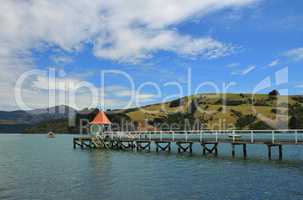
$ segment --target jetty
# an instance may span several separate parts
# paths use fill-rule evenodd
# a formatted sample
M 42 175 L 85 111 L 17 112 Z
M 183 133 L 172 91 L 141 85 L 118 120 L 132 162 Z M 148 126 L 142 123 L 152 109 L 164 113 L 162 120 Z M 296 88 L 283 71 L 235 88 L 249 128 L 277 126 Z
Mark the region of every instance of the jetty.
M 272 151 L 277 151 L 281 161 L 283 157 L 283 145 L 303 145 L 303 130 L 221 130 L 203 130 L 165 131 L 111 131 L 111 122 L 103 111 L 100 111 L 90 123 L 90 134 L 73 138 L 73 147 L 75 148 L 79 147 L 82 149 L 102 149 L 121 150 L 144 151 L 150 152 L 154 148 L 156 152 L 163 151 L 169 152 L 172 150 L 172 146 L 176 147 L 178 153 L 193 153 L 193 145 L 200 145 L 203 155 L 210 154 L 217 156 L 220 144 L 230 144 L 232 157 L 236 157 L 236 147 L 242 147 L 243 158 L 246 159 L 248 155 L 247 148 L 248 145 L 266 145 L 268 152 L 268 159 L 272 159 Z
M 236 155 L 236 148 L 241 147 L 243 158 L 246 159 L 248 155 L 247 148 L 248 145 L 263 145 L 267 146 L 268 159 L 272 159 L 273 151 L 277 152 L 279 161 L 283 159 L 283 145 L 303 145 L 303 130 L 192 130 L 190 131 L 108 131 L 104 132 L 100 135 L 92 136 L 81 136 L 73 138 L 73 147 L 75 148 L 79 147 L 82 149 L 102 149 L 121 150 L 144 151 L 151 152 L 153 147 L 156 152 L 163 151 L 170 152 L 172 149 L 172 145 L 176 147 L 178 153 L 192 153 L 193 149 L 193 145 L 197 145 L 201 146 L 201 151 L 203 155 L 210 154 L 217 156 L 220 144 L 230 144 L 231 148 L 231 154 L 234 158 Z

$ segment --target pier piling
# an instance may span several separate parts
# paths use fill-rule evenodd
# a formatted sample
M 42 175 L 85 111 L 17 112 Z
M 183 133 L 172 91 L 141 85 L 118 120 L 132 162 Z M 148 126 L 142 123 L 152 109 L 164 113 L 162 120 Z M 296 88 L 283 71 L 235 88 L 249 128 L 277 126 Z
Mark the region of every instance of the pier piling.
M 282 160 L 283 157 L 282 144 L 278 144 L 274 143 L 276 144 L 267 144 L 268 152 L 268 159 L 271 160 L 272 158 L 272 148 L 277 147 L 278 147 L 279 153 L 278 151 L 279 155 L 279 160 Z
M 245 143 L 238 143 L 240 142 L 234 143 L 235 142 L 231 143 L 232 149 L 232 155 L 233 159 L 235 156 L 235 150 L 236 146 L 240 145 L 241 146 L 242 144 L 243 158 L 246 159 L 247 157 L 247 144 Z
M 212 154 L 214 154 L 216 157 L 218 154 L 218 142 L 202 142 L 201 145 L 203 149 L 203 155 L 206 155 L 206 152 Z M 207 146 L 211 146 L 212 144 L 212 147 L 210 148 Z
M 150 151 L 151 147 L 151 141 L 149 140 L 138 140 L 134 141 L 136 142 L 136 147 L 137 151 L 143 150 L 147 150 Z
M 177 147 L 178 145 L 178 153 L 187 152 L 188 150 L 191 154 L 192 152 L 192 146 L 193 142 L 187 141 L 179 141 L 177 142 L 176 143 Z
M 170 152 L 171 150 L 171 142 L 156 141 L 155 142 L 156 148 L 156 152 L 159 152 L 159 150 L 162 151 L 166 151 Z M 163 145 L 165 146 L 162 146 Z
M 243 144 L 243 154 L 245 160 L 247 157 L 247 145 L 245 144 Z

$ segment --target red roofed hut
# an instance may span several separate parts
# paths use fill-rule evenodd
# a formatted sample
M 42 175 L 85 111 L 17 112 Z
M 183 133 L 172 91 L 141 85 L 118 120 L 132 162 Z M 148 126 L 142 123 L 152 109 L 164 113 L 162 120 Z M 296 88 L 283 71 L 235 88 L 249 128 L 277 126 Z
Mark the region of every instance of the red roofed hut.
M 111 122 L 103 111 L 99 111 L 95 118 L 94 118 L 92 122 L 90 122 L 90 130 L 91 134 L 95 135 L 99 135 L 103 133 L 105 131 L 110 131 L 111 129 Z

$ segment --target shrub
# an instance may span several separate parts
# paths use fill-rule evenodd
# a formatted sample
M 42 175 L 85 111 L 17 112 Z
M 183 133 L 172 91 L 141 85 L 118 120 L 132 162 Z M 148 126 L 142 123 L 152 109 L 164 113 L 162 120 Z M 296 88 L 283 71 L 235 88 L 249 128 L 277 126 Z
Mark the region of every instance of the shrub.
M 256 106 L 270 106 L 270 102 L 269 104 L 266 100 L 257 100 L 253 102 L 253 105 Z
M 181 104 L 181 99 L 177 99 L 172 101 L 171 101 L 169 105 L 169 107 L 179 107 Z
M 290 113 L 291 117 L 289 121 L 289 128 L 292 129 L 303 129 L 303 106 L 300 105 L 300 104 L 296 104 L 290 107 Z
M 250 125 L 256 121 L 256 116 L 255 116 L 251 114 L 247 115 L 244 115 L 238 118 L 235 125 L 236 125 L 236 127 L 241 129 L 249 125 Z
M 268 95 L 271 96 L 276 96 L 280 95 L 278 91 L 274 89 L 273 91 L 272 89 L 271 93 L 270 91 Z
M 287 103 L 285 102 L 281 102 L 283 103 L 280 103 L 279 102 L 278 107 L 282 107 L 287 108 L 291 106 Z
M 278 95 L 279 95 L 279 92 L 276 90 L 271 90 L 273 91 L 269 92 L 268 97 L 269 95 L 269 100 L 276 100 Z
M 241 117 L 242 116 L 241 112 L 231 109 L 232 114 L 236 116 L 237 117 Z
M 270 130 L 273 128 L 267 124 L 266 123 L 262 121 L 259 121 L 255 123 L 249 125 L 249 129 L 256 130 Z
M 192 100 L 190 105 L 190 109 L 189 112 L 194 114 L 198 108 L 198 105 L 197 100 Z
M 303 103 L 303 96 L 293 96 L 292 99 L 300 103 Z
M 127 109 L 127 112 L 134 112 L 139 110 L 141 108 L 136 107 L 135 108 L 131 108 Z
M 242 100 L 232 99 L 226 99 L 225 101 L 222 99 L 219 100 L 215 103 L 217 104 L 229 106 L 236 106 L 241 105 L 246 103 L 246 102 Z

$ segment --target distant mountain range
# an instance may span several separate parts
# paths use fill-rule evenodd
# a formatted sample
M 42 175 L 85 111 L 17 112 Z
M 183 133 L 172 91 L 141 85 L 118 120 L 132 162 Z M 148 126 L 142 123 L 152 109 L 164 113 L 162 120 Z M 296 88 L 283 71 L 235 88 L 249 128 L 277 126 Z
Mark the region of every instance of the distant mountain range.
M 37 124 L 44 122 L 48 122 L 54 120 L 64 119 L 68 118 L 69 115 L 74 115 L 77 111 L 74 109 L 70 107 L 66 106 L 55 106 L 57 107 L 53 107 L 44 109 L 38 109 L 26 111 L 21 110 L 13 111 L 0 111 L 0 133 L 21 133 L 26 132 L 26 129 L 34 126 Z

